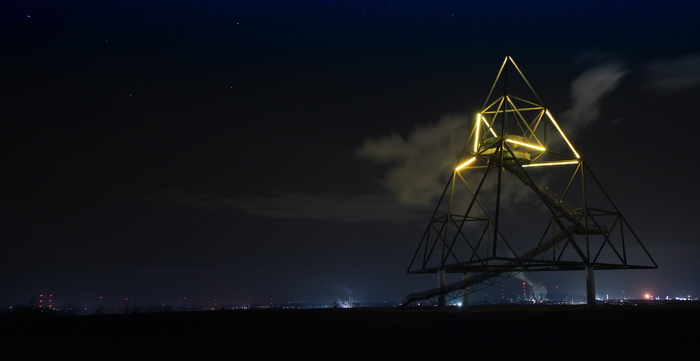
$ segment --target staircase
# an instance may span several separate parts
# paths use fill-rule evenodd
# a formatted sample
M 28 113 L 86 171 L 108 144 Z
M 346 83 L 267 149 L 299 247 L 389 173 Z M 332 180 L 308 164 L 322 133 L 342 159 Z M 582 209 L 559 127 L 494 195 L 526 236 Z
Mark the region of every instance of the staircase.
M 498 269 L 491 270 L 478 273 L 471 275 L 468 279 L 420 292 L 407 295 L 402 305 L 402 308 L 416 301 L 427 300 L 437 296 L 444 295 L 456 291 L 460 291 L 473 286 L 484 283 L 491 279 L 501 276 L 509 274 L 506 278 L 511 276 L 521 271 L 514 271 L 516 265 L 532 260 L 548 251 L 561 242 L 569 238 L 574 234 L 601 234 L 606 232 L 606 227 L 600 226 L 588 226 L 581 224 L 581 220 L 576 216 L 564 208 L 560 202 L 555 201 L 554 196 L 550 195 L 537 186 L 533 180 L 518 166 L 507 167 L 508 170 L 516 175 L 521 181 L 532 189 L 548 206 L 555 216 L 558 215 L 563 217 L 568 221 L 574 224 L 562 228 L 564 229 L 545 242 L 542 242 L 534 248 L 518 257 L 516 261 L 512 261 L 498 266 Z
M 467 279 L 449 284 L 442 287 L 435 288 L 420 292 L 407 295 L 405 299 L 402 303 L 403 307 L 417 301 L 425 300 L 452 292 L 457 291 L 483 283 L 491 279 L 501 276 L 505 273 L 512 273 L 509 266 L 515 266 L 517 262 L 513 261 L 504 264 L 497 270 L 486 271 L 474 274 Z M 557 244 L 566 239 L 575 231 L 576 226 L 569 226 L 566 230 L 556 234 L 546 242 L 542 242 L 536 247 L 520 256 L 518 262 L 519 264 L 523 260 L 531 260 L 553 248 Z

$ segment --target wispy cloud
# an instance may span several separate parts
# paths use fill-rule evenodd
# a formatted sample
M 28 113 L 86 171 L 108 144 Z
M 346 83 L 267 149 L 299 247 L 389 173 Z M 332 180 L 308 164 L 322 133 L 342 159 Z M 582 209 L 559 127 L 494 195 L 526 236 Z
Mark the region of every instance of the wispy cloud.
M 627 71 L 620 62 L 609 62 L 604 64 L 595 66 L 584 72 L 573 81 L 570 87 L 572 104 L 570 108 L 562 114 L 562 125 L 565 129 L 566 134 L 571 138 L 575 138 L 579 132 L 599 119 L 600 115 L 601 102 L 603 98 L 614 90 Z
M 287 218 L 355 222 L 379 221 L 384 222 L 403 221 L 423 218 L 435 205 L 468 138 L 472 120 L 466 114 L 449 114 L 432 123 L 417 126 L 407 134 L 392 133 L 378 137 L 365 139 L 354 152 L 356 156 L 385 166 L 385 171 L 379 177 L 387 193 L 347 194 L 305 193 L 289 193 L 263 196 L 249 195 L 233 195 L 174 192 L 167 193 L 168 201 L 187 206 L 219 210 L 235 210 L 262 217 Z M 609 62 L 592 68 L 575 79 L 571 85 L 572 107 L 564 113 L 565 123 L 571 126 L 569 132 L 580 131 L 599 118 L 601 100 L 614 89 L 627 71 L 621 64 Z M 509 202 L 518 202 L 527 198 L 521 193 L 506 190 L 503 199 Z M 494 191 L 490 185 L 484 185 L 484 192 Z
M 448 115 L 433 124 L 418 126 L 408 135 L 390 134 L 382 137 L 365 139 L 355 152 L 356 156 L 386 165 L 386 172 L 379 177 L 385 188 L 385 193 L 344 194 L 334 193 L 286 193 L 261 196 L 253 195 L 225 195 L 221 193 L 204 193 L 175 191 L 167 192 L 162 198 L 168 202 L 185 206 L 217 210 L 235 210 L 262 217 L 285 218 L 355 222 L 388 222 L 424 219 L 427 211 L 432 210 L 450 174 L 449 168 L 453 167 L 468 136 L 468 122 L 465 115 Z
M 468 137 L 469 122 L 465 115 L 454 114 L 445 116 L 435 123 L 416 127 L 413 132 L 404 137 L 398 134 L 390 134 L 381 138 L 367 139 L 357 151 L 357 155 L 389 166 L 382 181 L 386 188 L 390 190 L 401 204 L 417 206 L 434 206 L 435 196 L 439 196 L 445 184 L 447 172 L 458 161 L 458 157 Z
M 212 193 L 208 194 L 191 192 L 173 191 L 165 193 L 165 198 L 170 202 L 185 206 L 214 210 L 235 210 L 257 216 L 275 218 L 321 220 L 352 222 L 367 222 L 404 221 L 425 215 L 416 212 L 414 208 L 401 206 L 393 198 L 386 194 L 364 194 L 356 195 L 320 194 L 307 194 L 295 193 L 265 196 L 245 195 L 235 195 L 229 196 Z
M 449 176 L 466 141 L 471 123 L 467 116 L 458 114 L 443 117 L 436 123 L 425 126 L 417 127 L 408 135 L 391 134 L 378 138 L 366 140 L 356 154 L 389 166 L 384 176 L 383 183 L 397 198 L 402 205 L 434 206 L 445 184 L 446 176 Z M 571 84 L 571 106 L 562 116 L 563 124 L 567 125 L 566 133 L 571 137 L 592 124 L 600 118 L 600 110 L 603 99 L 613 91 L 628 71 L 621 63 L 608 61 L 593 66 L 573 80 Z M 513 204 L 529 199 L 529 194 L 518 190 L 521 185 L 518 179 L 504 178 L 501 201 Z M 484 184 L 482 191 L 486 194 L 495 193 L 495 184 Z
M 684 56 L 674 59 L 658 61 L 653 63 L 646 67 L 647 80 L 644 87 L 662 94 L 669 94 L 683 91 L 700 86 L 700 54 L 693 54 Z

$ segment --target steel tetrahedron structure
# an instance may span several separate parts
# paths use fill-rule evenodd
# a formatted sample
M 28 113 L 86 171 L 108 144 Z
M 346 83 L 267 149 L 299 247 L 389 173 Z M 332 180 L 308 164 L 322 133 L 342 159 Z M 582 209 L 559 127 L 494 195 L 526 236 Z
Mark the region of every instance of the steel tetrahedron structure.
M 595 301 L 593 270 L 658 268 L 656 263 L 611 199 L 553 115 L 544 105 L 513 59 L 507 55 L 501 66 L 481 111 L 474 117 L 471 132 L 408 268 L 410 274 L 437 274 L 439 287 L 408 295 L 402 306 L 430 303 L 444 306 L 447 299 L 463 297 L 522 272 L 543 271 L 585 270 L 589 305 Z M 448 283 L 447 276 L 455 273 L 459 279 Z

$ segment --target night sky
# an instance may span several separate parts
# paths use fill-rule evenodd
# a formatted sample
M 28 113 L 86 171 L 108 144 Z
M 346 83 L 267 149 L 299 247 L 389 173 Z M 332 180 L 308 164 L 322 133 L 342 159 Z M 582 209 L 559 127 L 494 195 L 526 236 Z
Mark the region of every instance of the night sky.
M 601 271 L 595 277 L 599 297 L 700 295 L 697 165 L 698 102 L 700 91 L 700 1 L 31 1 L 13 0 L 0 3 L 0 98 L 3 194 L 1 205 L 0 306 L 23 304 L 39 293 L 52 293 L 59 304 L 79 306 L 127 298 L 143 305 L 188 301 L 193 304 L 271 302 L 400 301 L 406 294 L 437 286 L 437 277 L 405 272 L 459 151 L 469 135 L 466 129 L 483 104 L 504 57 L 512 56 L 546 105 L 558 119 L 659 266 L 657 270 Z M 539 272 L 525 275 L 533 282 L 570 294 L 586 294 L 583 272 Z

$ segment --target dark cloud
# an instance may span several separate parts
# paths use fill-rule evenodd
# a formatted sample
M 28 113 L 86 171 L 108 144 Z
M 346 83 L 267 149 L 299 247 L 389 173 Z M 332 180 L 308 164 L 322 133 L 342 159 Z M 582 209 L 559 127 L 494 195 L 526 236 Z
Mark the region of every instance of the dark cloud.
M 437 122 L 422 126 L 418 126 L 405 136 L 394 133 L 374 138 L 366 138 L 354 152 L 357 157 L 386 167 L 384 173 L 378 177 L 387 192 L 381 193 L 332 194 L 321 191 L 317 193 L 281 193 L 264 196 L 246 194 L 228 196 L 220 193 L 168 192 L 163 199 L 185 206 L 217 210 L 234 210 L 262 217 L 331 220 L 350 222 L 375 222 L 412 220 L 425 215 L 425 211 L 433 207 L 468 137 L 470 123 L 467 115 L 453 114 L 441 117 Z
M 654 62 L 646 67 L 646 74 L 648 77 L 645 84 L 645 87 L 659 93 L 670 94 L 685 91 L 700 86 L 700 54 L 685 55 L 674 59 L 661 60 Z
M 294 193 L 272 196 L 245 195 L 227 196 L 216 194 L 168 192 L 165 200 L 184 206 L 223 211 L 236 211 L 262 217 L 353 222 L 383 222 L 404 221 L 414 219 L 421 214 L 410 208 L 398 203 L 390 194 L 368 194 L 350 195 L 328 194 L 310 194 Z

